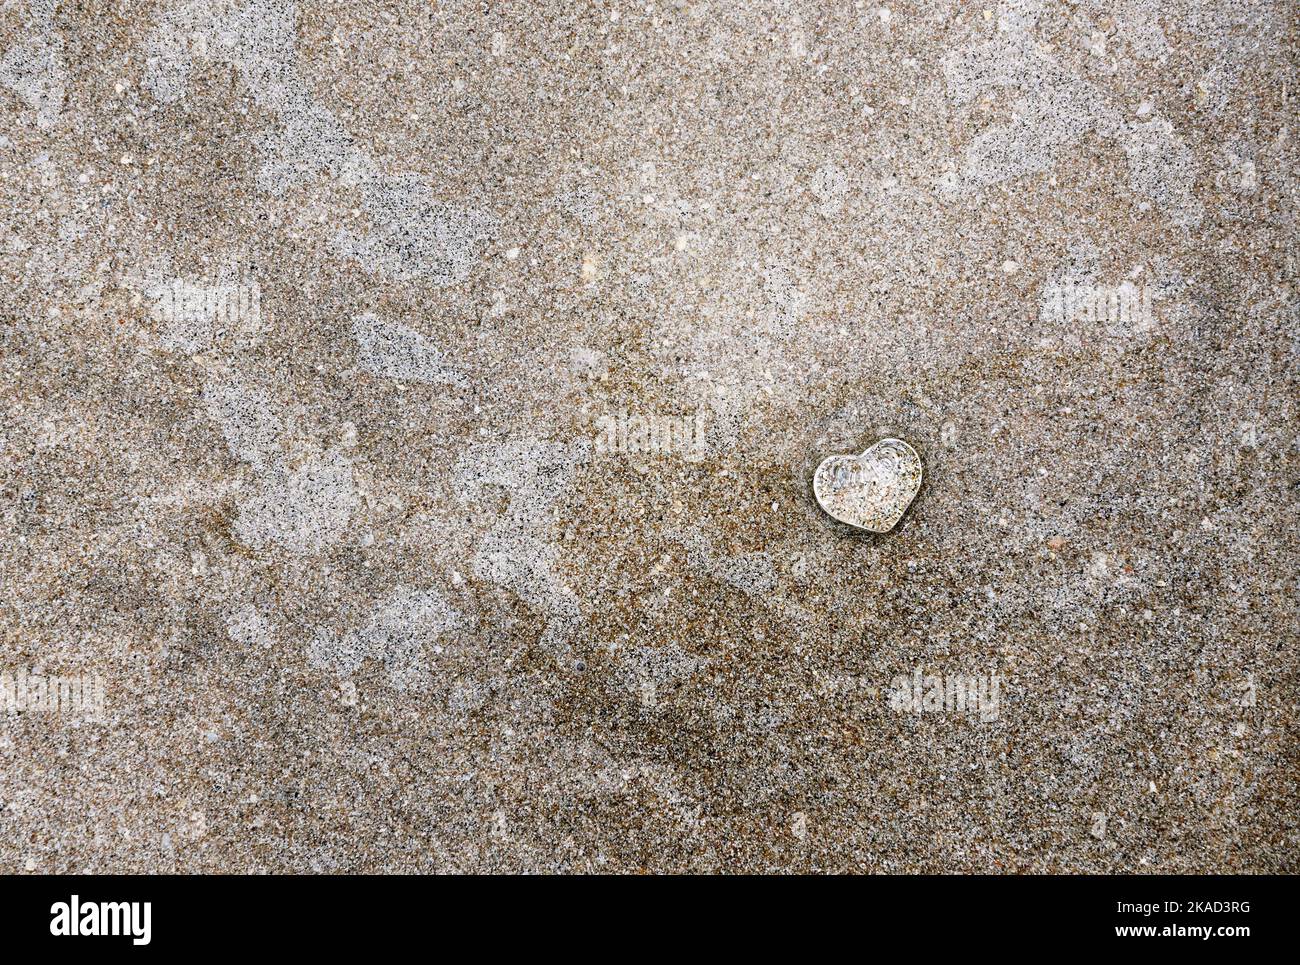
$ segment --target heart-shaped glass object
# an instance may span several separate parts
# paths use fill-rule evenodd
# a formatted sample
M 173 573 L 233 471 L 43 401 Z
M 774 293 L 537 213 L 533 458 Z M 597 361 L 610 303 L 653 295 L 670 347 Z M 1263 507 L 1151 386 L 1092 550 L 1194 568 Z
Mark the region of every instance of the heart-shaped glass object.
M 813 483 L 816 500 L 826 513 L 840 522 L 875 533 L 886 533 L 895 526 L 919 491 L 922 479 L 922 465 L 920 457 L 912 446 L 900 439 L 886 438 L 875 443 L 859 455 L 835 455 L 824 459 L 815 472 Z

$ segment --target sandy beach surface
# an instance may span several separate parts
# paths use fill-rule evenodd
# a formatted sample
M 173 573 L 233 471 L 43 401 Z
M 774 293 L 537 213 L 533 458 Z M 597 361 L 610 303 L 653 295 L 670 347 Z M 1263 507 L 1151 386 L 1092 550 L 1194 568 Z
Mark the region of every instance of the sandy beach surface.
M 1300 870 L 1297 638 L 1297 7 L 1281 0 L 559 3 L 12 0 L 0 16 L 0 872 L 1293 872 Z M 814 499 L 814 469 L 893 436 L 920 454 L 924 482 L 896 527 L 878 535 L 831 519 Z

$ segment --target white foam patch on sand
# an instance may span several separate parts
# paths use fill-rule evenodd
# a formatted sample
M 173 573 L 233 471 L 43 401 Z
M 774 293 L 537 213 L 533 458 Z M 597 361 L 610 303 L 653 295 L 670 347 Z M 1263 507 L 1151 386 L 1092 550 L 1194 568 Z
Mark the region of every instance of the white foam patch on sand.
M 475 246 L 492 235 L 496 222 L 482 210 L 443 202 L 415 175 L 388 176 L 331 111 L 315 101 L 296 69 L 297 5 L 269 0 L 255 0 L 246 4 L 189 3 L 164 13 L 145 41 L 147 60 L 143 84 L 161 103 L 172 103 L 184 96 L 194 61 L 233 65 L 259 106 L 275 114 L 280 125 L 262 141 L 263 162 L 257 174 L 259 189 L 277 195 L 326 174 L 362 192 L 362 208 L 370 219 L 369 231 L 340 230 L 332 242 L 336 253 L 359 262 L 368 271 L 403 280 L 419 279 L 445 286 L 465 280 L 476 261 Z
M 280 437 L 283 429 L 271 398 L 263 390 L 254 388 L 237 376 L 221 382 L 210 382 L 203 390 L 203 402 L 212 418 L 220 427 L 232 457 L 251 466 L 258 473 L 269 472 L 278 458 Z
M 265 392 L 249 385 L 241 378 L 233 377 L 229 380 L 207 384 L 204 389 L 202 398 L 210 416 L 220 427 L 232 457 L 251 466 L 258 473 L 269 472 L 277 459 L 283 428 L 270 398 Z
M 62 41 L 53 24 L 54 0 L 35 0 L 29 6 L 27 21 L 28 38 L 9 48 L 0 60 L 0 86 L 12 91 L 35 112 L 37 125 L 42 130 L 53 128 L 60 119 L 68 76 L 62 58 Z
M 383 320 L 373 313 L 366 313 L 353 318 L 352 333 L 358 348 L 358 364 L 362 369 L 375 375 L 406 381 L 456 385 L 465 382 L 464 377 L 448 364 L 440 351 L 426 336 L 401 323 Z
M 1167 120 L 1160 119 L 1149 122 L 1128 122 L 1123 126 L 1120 143 L 1128 159 L 1130 187 L 1138 194 L 1150 198 L 1162 209 L 1172 213 L 1179 222 L 1190 225 L 1199 223 L 1203 214 L 1203 206 L 1192 194 L 1196 178 L 1196 166 L 1192 153 Z
M 809 297 L 793 276 L 787 267 L 776 265 L 769 265 L 764 271 L 762 277 L 764 294 L 771 312 L 774 333 L 784 335 L 790 334 L 790 327 L 797 323 L 808 309 Z
M 843 208 L 845 198 L 848 193 L 848 180 L 844 172 L 840 167 L 828 164 L 821 167 L 816 171 L 809 185 L 809 191 L 818 201 L 817 212 L 826 218 L 831 218 L 839 214 Z
M 991 40 L 975 43 L 950 53 L 942 66 L 950 97 L 959 105 L 970 105 L 982 94 L 1010 87 L 1019 92 L 1011 106 L 1011 121 L 986 127 L 967 144 L 958 179 L 939 184 L 940 195 L 961 195 L 1023 176 L 1052 170 L 1064 151 L 1090 134 L 1117 142 L 1126 155 L 1133 192 L 1153 201 L 1183 225 L 1199 224 L 1204 209 L 1192 193 L 1197 171 L 1190 151 L 1167 120 L 1125 121 L 1122 114 L 1095 86 L 1070 72 L 1046 53 L 1029 31 L 1035 17 L 1005 20 L 1006 30 Z
M 248 545 L 261 549 L 277 545 L 300 555 L 317 553 L 339 540 L 362 502 L 350 459 L 337 451 L 310 454 L 298 464 L 290 465 L 279 446 L 283 427 L 268 394 L 236 378 L 206 386 L 203 400 L 212 418 L 219 424 L 232 456 L 249 464 L 257 478 L 255 490 L 238 498 L 240 514 L 234 525 L 235 534 Z
M 227 635 L 231 641 L 247 648 L 254 647 L 269 647 L 274 641 L 274 630 L 270 622 L 253 605 L 244 605 L 228 616 L 226 620 Z
M 251 546 L 263 549 L 276 544 L 298 554 L 317 553 L 339 540 L 345 533 L 352 516 L 362 505 L 350 460 L 338 452 L 329 452 L 312 458 L 302 466 L 289 471 L 279 468 L 252 494 L 240 500 L 240 515 L 235 525 L 236 536 Z
M 1280 44 L 1289 41 L 1294 49 L 1294 27 L 1288 17 L 1288 10 L 1293 17 L 1294 3 L 1256 2 L 1215 3 L 1197 0 L 1179 15 L 1178 29 L 1193 33 L 1218 54 L 1213 64 L 1187 91 L 1190 98 L 1213 116 L 1221 115 L 1229 106 L 1232 94 L 1248 66 L 1265 61 L 1276 53 Z M 1168 14 L 1167 8 L 1150 0 L 1129 0 L 1129 6 L 1151 9 L 1153 16 L 1162 13 Z
M 552 443 L 519 441 L 502 444 L 486 444 L 473 447 L 461 458 L 456 469 L 457 481 L 468 498 L 488 486 L 505 488 L 509 497 L 509 505 L 481 541 L 473 558 L 474 575 L 509 589 L 530 606 L 544 613 L 548 622 L 540 644 L 558 656 L 567 653 L 567 643 L 583 620 L 577 596 L 554 571 L 561 556 L 550 535 L 551 508 L 578 467 L 590 457 L 586 446 L 569 446 Z
M 476 262 L 475 247 L 492 236 L 495 222 L 485 213 L 476 209 L 453 206 L 437 199 L 429 188 L 412 176 L 394 178 L 369 177 L 363 185 L 363 208 L 370 217 L 372 226 L 369 232 L 358 233 L 343 229 L 334 238 L 334 248 L 341 256 L 358 261 L 369 271 L 401 280 L 424 279 L 444 286 L 465 280 Z
M 436 589 L 399 586 L 375 606 L 364 626 L 340 636 L 327 629 L 319 629 L 306 649 L 309 662 L 318 668 L 331 669 L 343 676 L 354 674 L 367 658 L 383 661 L 390 685 L 400 691 L 419 691 L 427 688 L 429 681 L 429 651 L 437 646 L 439 636 L 462 625 L 461 617 Z

